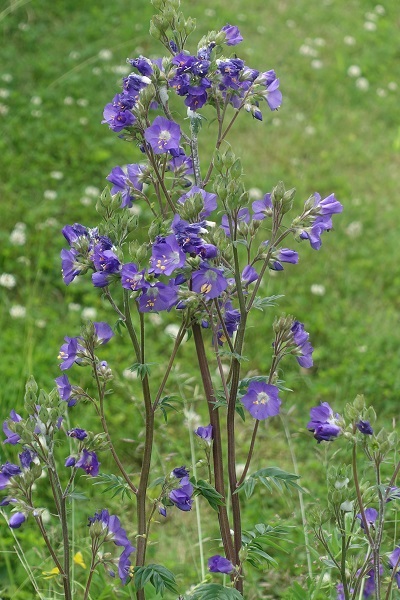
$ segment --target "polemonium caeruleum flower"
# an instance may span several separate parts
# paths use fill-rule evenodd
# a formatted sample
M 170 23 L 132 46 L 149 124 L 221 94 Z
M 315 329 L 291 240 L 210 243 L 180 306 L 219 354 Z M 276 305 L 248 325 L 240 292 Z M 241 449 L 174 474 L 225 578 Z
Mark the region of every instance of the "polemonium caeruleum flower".
M 378 517 L 378 512 L 376 509 L 372 508 L 367 508 L 364 512 L 365 516 L 365 520 L 367 521 L 369 527 L 374 527 L 376 520 Z M 355 516 L 360 520 L 360 525 L 362 529 L 365 529 L 365 523 L 363 519 L 363 517 L 361 513 L 360 513 Z
M 26 520 L 26 516 L 21 512 L 17 512 L 13 514 L 12 515 L 9 520 L 9 526 L 14 529 L 19 528 Z
M 310 420 L 306 428 L 313 432 L 319 444 L 322 441 L 331 441 L 337 437 L 341 433 L 341 429 L 337 422 L 339 418 L 338 414 L 334 414 L 332 409 L 327 402 L 323 402 L 319 406 L 315 407 L 310 410 Z
M 233 25 L 228 24 L 223 27 L 222 27 L 221 31 L 225 33 L 225 43 L 229 46 L 234 46 L 242 42 L 244 40 L 243 39 L 237 26 L 233 26 Z
M 165 118 L 165 117 L 158 116 L 154 120 L 152 125 L 146 129 L 144 135 L 145 139 L 151 147 L 155 154 L 160 154 L 165 153 L 170 150 L 179 150 L 181 133 L 180 126 L 176 123 Z
M 229 560 L 224 557 L 220 555 L 214 555 L 208 559 L 208 568 L 210 572 L 219 573 L 229 574 L 233 572 L 234 568 L 233 564 Z
M 394 576 L 398 587 L 400 590 L 400 546 L 395 548 L 389 557 L 389 568 L 393 570 L 394 568 L 395 572 L 395 576 Z
M 192 275 L 192 288 L 194 292 L 205 295 L 204 296 L 207 300 L 216 298 L 227 288 L 228 283 L 223 274 L 222 270 L 217 268 L 212 267 L 205 262 L 200 267 L 198 271 L 195 271 Z
M 296 351 L 295 349 L 296 358 L 300 366 L 304 368 L 309 368 L 313 366 L 313 361 L 312 356 L 313 348 L 308 340 L 309 338 L 309 333 L 305 331 L 304 324 L 298 321 L 294 321 L 291 330 L 293 336 L 293 340 L 296 345 Z
M 183 511 L 190 511 L 192 507 L 193 501 L 192 497 L 193 491 L 193 487 L 189 480 L 189 477 L 185 476 L 180 481 L 180 486 L 169 493 L 169 498 L 177 508 Z
M 210 445 L 213 438 L 213 428 L 211 424 L 209 425 L 204 427 L 202 426 L 198 427 L 194 432 L 197 436 L 205 441 Z
M 165 238 L 160 236 L 153 245 L 152 252 L 152 256 L 150 260 L 153 272 L 157 274 L 163 274 L 170 276 L 177 268 L 181 268 L 185 264 L 186 258 L 185 254 L 181 249 L 176 239 L 175 235 L 172 234 Z
M 356 425 L 357 428 L 362 434 L 367 435 L 373 435 L 373 429 L 371 426 L 369 421 L 360 420 Z
M 11 431 L 8 425 L 8 421 L 7 420 L 3 422 L 3 431 L 6 437 L 3 443 L 8 443 L 12 445 L 16 445 L 21 438 L 18 434 Z M 16 423 L 22 420 L 22 418 L 19 414 L 14 411 L 16 410 L 11 410 L 10 415 L 10 420 Z
M 280 411 L 281 401 L 278 396 L 279 391 L 276 386 L 262 382 L 250 382 L 247 393 L 241 398 L 241 401 L 245 407 L 256 420 L 263 420 L 269 417 L 276 416 Z
M 80 458 L 76 461 L 75 466 L 77 468 L 81 468 L 89 475 L 94 477 L 98 475 L 100 463 L 99 464 L 98 458 L 96 452 L 83 449 Z

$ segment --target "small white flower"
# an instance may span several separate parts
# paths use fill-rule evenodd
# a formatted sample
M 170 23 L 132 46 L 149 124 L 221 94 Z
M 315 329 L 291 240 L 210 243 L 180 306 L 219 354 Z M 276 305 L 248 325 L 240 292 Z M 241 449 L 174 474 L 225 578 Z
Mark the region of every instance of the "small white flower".
M 9 111 L 9 107 L 1 103 L 0 104 L 0 115 L 4 115 L 3 116 L 7 115 Z
M 102 70 L 101 68 L 96 66 L 97 67 L 93 67 L 92 72 L 93 75 L 98 76 L 102 74 Z
M 82 311 L 81 315 L 83 319 L 91 320 L 96 318 L 97 314 L 97 312 L 96 308 L 92 307 L 85 307 Z
M 33 105 L 38 106 L 42 104 L 42 98 L 39 96 L 33 96 L 30 101 Z
M 94 186 L 87 186 L 84 191 L 85 195 L 93 197 L 96 197 L 100 195 L 100 189 Z
M 16 285 L 16 279 L 14 275 L 6 273 L 2 273 L 0 276 L 0 286 L 10 289 L 14 288 Z
M 291 29 L 292 29 L 296 27 L 296 22 L 293 20 L 290 19 L 286 21 L 286 26 Z
M 10 236 L 10 240 L 11 244 L 15 245 L 20 246 L 24 245 L 26 242 L 26 237 L 25 232 L 21 229 L 16 228 L 11 232 Z
M 388 89 L 391 91 L 393 91 L 397 90 L 398 86 L 399 85 L 395 82 L 393 81 L 388 83 Z
M 9 97 L 10 93 L 10 91 L 9 90 L 4 88 L 0 88 L 0 98 L 6 99 L 5 98 Z
M 74 99 L 70 96 L 66 96 L 68 97 L 65 97 L 63 101 L 65 105 L 72 105 L 74 103 Z
M 123 370 L 122 374 L 124 378 L 130 380 L 134 380 L 138 379 L 138 375 L 137 371 L 133 371 L 128 368 L 127 368 Z
M 79 119 L 79 123 L 84 126 L 88 124 L 88 119 L 85 117 L 83 117 Z
M 98 56 L 101 60 L 103 60 L 107 61 L 111 59 L 113 55 L 112 51 L 109 49 L 103 49 L 99 51 Z
M 45 190 L 44 193 L 44 198 L 48 200 L 55 200 L 57 197 L 57 192 L 54 190 Z
M 323 68 L 323 63 L 322 61 L 318 59 L 315 59 L 311 61 L 311 67 L 318 70 L 319 69 Z
M 302 44 L 299 49 L 299 53 L 304 56 L 317 57 L 318 55 L 318 53 L 316 49 L 306 44 Z
M 263 193 L 261 189 L 256 187 L 253 187 L 248 190 L 250 200 L 257 200 L 262 199 L 263 195 Z
M 363 23 L 365 24 L 363 25 L 365 30 L 371 32 L 376 31 L 377 27 L 376 23 L 375 23 L 371 21 L 367 21 Z
M 1 78 L 4 82 L 9 83 L 13 80 L 13 76 L 11 74 L 7 73 L 6 73 L 2 75 Z
M 76 60 L 80 58 L 80 53 L 77 51 L 71 51 L 69 54 L 69 58 L 73 60 Z
M 381 88 L 377 88 L 376 93 L 379 97 L 386 97 L 387 95 L 387 91 L 385 89 Z
M 84 206 L 90 206 L 92 203 L 92 198 L 85 196 L 80 198 L 80 203 Z
M 307 125 L 304 130 L 305 134 L 311 136 L 315 134 L 316 132 L 316 128 L 311 125 Z
M 25 318 L 26 314 L 26 309 L 24 306 L 18 305 L 13 305 L 10 309 L 9 313 L 12 318 Z
M 47 322 L 43 319 L 39 319 L 35 321 L 35 325 L 40 329 L 44 329 L 46 326 Z
M 367 91 L 369 88 L 369 84 L 368 80 L 364 77 L 359 77 L 356 81 L 356 86 L 359 90 L 363 91 Z
M 322 296 L 325 294 L 326 289 L 324 285 L 320 284 L 312 284 L 310 290 L 313 295 Z
M 50 177 L 56 180 L 60 180 L 63 179 L 64 175 L 61 171 L 60 171 L 55 170 L 50 172 Z
M 88 106 L 88 100 L 84 98 L 81 98 L 77 100 L 77 105 L 81 107 L 85 107 Z
M 357 65 L 352 65 L 348 68 L 347 72 L 348 76 L 353 77 L 359 77 L 361 74 L 361 68 Z
M 377 21 L 379 17 L 377 13 L 375 12 L 368 12 L 364 14 L 366 21 L 373 21 L 373 22 Z
M 386 12 L 385 8 L 381 5 L 376 5 L 374 11 L 379 15 L 383 16 Z
M 349 46 L 352 46 L 356 44 L 356 39 L 352 36 L 349 35 L 344 37 L 344 43 Z
M 69 311 L 73 312 L 77 312 L 81 309 L 81 305 L 77 303 L 69 303 L 68 306 Z
M 349 224 L 345 230 L 347 235 L 352 238 L 359 237 L 362 233 L 363 228 L 362 223 L 358 221 L 354 221 Z

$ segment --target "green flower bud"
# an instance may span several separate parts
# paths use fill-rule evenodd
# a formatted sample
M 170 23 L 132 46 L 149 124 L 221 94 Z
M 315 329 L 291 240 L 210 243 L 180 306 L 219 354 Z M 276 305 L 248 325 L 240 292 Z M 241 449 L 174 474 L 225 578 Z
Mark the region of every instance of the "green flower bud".
M 277 185 L 272 189 L 271 196 L 271 201 L 274 206 L 281 203 L 282 198 L 283 199 L 285 192 L 285 187 L 282 181 L 279 181 Z
M 282 213 L 285 214 L 291 210 L 293 206 L 293 202 L 296 191 L 295 188 L 293 188 L 285 192 L 282 199 Z
M 221 154 L 219 150 L 217 148 L 214 152 L 213 162 L 214 166 L 218 172 L 221 172 L 223 167 L 223 159 Z
M 362 413 L 365 407 L 365 400 L 364 395 L 357 395 L 353 403 L 354 408 L 359 412 L 357 413 Z
M 234 163 L 236 159 L 235 155 L 230 148 L 224 153 L 223 158 L 223 160 L 224 166 L 228 168 L 228 169 L 231 168 Z
M 231 175 L 234 179 L 238 179 L 242 174 L 242 165 L 240 160 L 239 158 L 235 160 L 235 161 L 230 169 L 230 173 Z

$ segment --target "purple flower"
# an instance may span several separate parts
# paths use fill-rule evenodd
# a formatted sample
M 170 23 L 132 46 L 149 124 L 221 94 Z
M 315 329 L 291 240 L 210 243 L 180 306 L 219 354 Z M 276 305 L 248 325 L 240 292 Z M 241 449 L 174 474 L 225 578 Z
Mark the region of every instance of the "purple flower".
M 60 369 L 64 371 L 69 369 L 76 362 L 78 357 L 78 353 L 84 351 L 84 347 L 80 345 L 78 341 L 81 338 L 75 337 L 72 338 L 67 336 L 64 339 L 66 343 L 61 346 L 58 358 L 63 361 L 60 365 Z
M 159 116 L 155 118 L 155 119 L 152 125 L 145 130 L 144 135 L 145 139 L 149 144 L 155 154 L 161 154 L 166 152 L 171 149 L 175 150 L 179 150 L 181 133 L 180 128 L 178 124 L 163 117 Z
M 194 433 L 200 438 L 207 442 L 210 445 L 212 441 L 213 437 L 213 428 L 211 424 L 205 427 L 201 426 L 196 429 Z
M 283 248 L 273 252 L 269 267 L 270 269 L 278 271 L 282 271 L 283 267 L 281 263 L 284 262 L 292 264 L 297 264 L 299 259 L 298 254 L 296 251 L 287 248 Z
M 234 566 L 229 560 L 224 557 L 220 555 L 214 555 L 208 559 L 208 568 L 210 572 L 217 573 L 231 574 L 234 570 Z
M 153 272 L 157 274 L 163 274 L 170 276 L 176 269 L 184 266 L 186 259 L 185 254 L 181 249 L 174 235 L 172 234 L 165 238 L 159 237 L 152 247 L 152 256 L 150 260 Z
M 131 566 L 130 555 L 135 551 L 135 547 L 131 543 L 128 538 L 125 530 L 121 526 L 119 518 L 115 515 L 110 515 L 108 510 L 104 509 L 99 512 L 96 512 L 93 517 L 89 517 L 89 526 L 90 526 L 97 522 L 101 523 L 107 541 L 113 541 L 116 546 L 124 547 L 119 559 L 118 573 L 122 583 L 126 583 L 129 573 L 129 567 Z
M 61 261 L 61 270 L 64 283 L 68 285 L 73 281 L 75 277 L 79 275 L 84 267 L 77 262 L 78 252 L 73 248 L 69 250 L 63 248 L 60 253 Z
M 132 204 L 132 197 L 130 193 L 130 188 L 127 182 L 127 177 L 124 171 L 120 166 L 115 166 L 106 178 L 109 181 L 113 184 L 111 191 L 112 196 L 118 193 L 122 194 L 121 195 L 121 208 L 126 207 L 130 207 Z
M 364 510 L 365 518 L 365 519 L 368 524 L 368 527 L 374 527 L 375 522 L 378 517 L 378 512 L 376 509 L 372 508 L 368 508 Z M 361 513 L 360 513 L 356 515 L 356 518 L 360 519 L 360 524 L 361 528 L 365 530 L 365 523 L 363 517 Z
M 144 271 L 138 271 L 138 266 L 134 263 L 127 263 L 122 265 L 121 274 L 121 279 L 122 287 L 134 291 L 138 291 L 146 288 L 148 285 L 144 279 Z
M 227 288 L 228 283 L 224 276 L 222 270 L 210 266 L 206 263 L 203 263 L 198 271 L 195 271 L 192 275 L 192 288 L 194 292 L 203 294 L 207 300 L 216 298 Z
M 100 463 L 99 462 L 96 453 L 93 451 L 89 451 L 84 448 L 79 459 L 75 464 L 76 468 L 81 468 L 89 475 L 94 477 L 98 475 Z
M 21 474 L 21 470 L 19 466 L 14 464 L 7 461 L 7 462 L 3 464 L 0 468 L 0 490 L 5 489 L 8 485 L 10 480 L 13 476 Z
M 225 32 L 226 37 L 225 38 L 225 43 L 229 46 L 234 46 L 242 42 L 243 38 L 240 33 L 238 27 L 228 24 L 222 28 L 221 31 Z
M 315 407 L 310 410 L 310 420 L 306 428 L 314 432 L 314 436 L 318 443 L 322 441 L 331 441 L 341 433 L 341 429 L 336 422 L 339 418 L 338 414 L 334 415 L 333 410 L 327 402 L 323 402 L 319 406 Z
M 158 509 L 159 513 L 161 516 L 166 517 L 167 515 L 167 511 L 165 506 L 161 505 L 160 505 Z
M 304 325 L 298 321 L 294 321 L 291 330 L 293 336 L 293 340 L 297 347 L 296 350 L 296 358 L 300 366 L 304 368 L 309 368 L 313 366 L 313 361 L 312 356 L 313 348 L 308 340 L 309 335 L 304 329 Z
M 74 428 L 72 429 L 67 431 L 67 435 L 70 437 L 75 438 L 81 441 L 86 438 L 88 434 L 87 433 L 84 429 L 78 428 Z
M 362 434 L 367 435 L 373 435 L 373 430 L 369 422 L 369 421 L 360 420 L 356 425 L 357 428 Z
M 11 431 L 8 426 L 8 421 L 3 421 L 3 431 L 6 437 L 3 443 L 8 443 L 12 445 L 16 445 L 21 438 L 18 434 Z M 11 421 L 16 423 L 22 420 L 22 418 L 19 414 L 14 411 L 16 410 L 11 410 L 10 417 Z
M 16 529 L 20 527 L 26 520 L 26 516 L 21 512 L 16 512 L 10 517 L 9 522 L 9 526 L 14 529 Z
M 279 108 L 282 102 L 282 94 L 279 89 L 279 79 L 275 79 L 274 81 L 269 84 L 263 94 L 268 104 L 271 111 L 273 111 Z
M 391 487 L 387 490 L 388 494 L 386 502 L 391 502 L 389 501 L 400 499 L 400 488 L 395 486 Z
M 169 495 L 169 498 L 177 508 L 183 511 L 190 511 L 192 506 L 193 500 L 192 501 L 193 487 L 189 481 L 189 477 L 186 476 L 181 479 L 180 483 L 180 487 L 171 491 Z
M 141 55 L 140 56 L 134 59 L 128 59 L 127 62 L 128 62 L 134 67 L 138 70 L 141 75 L 149 77 L 153 74 L 153 69 L 151 61 L 147 58 Z
M 75 466 L 77 460 L 76 457 L 72 456 L 67 457 L 64 464 L 65 467 L 71 467 Z
M 245 407 L 256 420 L 263 420 L 269 417 L 276 416 L 280 411 L 281 401 L 278 396 L 279 391 L 276 386 L 262 382 L 250 382 L 247 393 L 241 398 L 241 401 Z
M 253 201 L 252 208 L 254 212 L 253 216 L 253 220 L 262 220 L 266 217 L 272 215 L 273 208 L 271 198 L 271 194 L 267 192 L 262 200 Z
M 393 570 L 394 569 L 396 570 L 395 577 L 398 588 L 400 589 L 400 570 L 398 570 L 400 567 L 400 545 L 393 550 L 389 557 L 389 568 Z
M 139 308 L 140 312 L 154 312 L 166 310 L 170 310 L 177 301 L 178 299 L 176 287 L 171 280 L 168 285 L 158 282 L 148 286 L 143 294 L 138 299 Z
M 333 194 L 322 200 L 319 194 L 315 192 L 314 197 L 313 206 L 306 211 L 306 216 L 312 223 L 300 231 L 300 239 L 308 239 L 312 248 L 318 250 L 321 246 L 321 236 L 324 231 L 329 231 L 332 227 L 332 215 L 342 212 L 343 208 L 340 202 L 338 202 Z
M 87 228 L 79 223 L 76 223 L 72 225 L 67 225 L 62 229 L 62 233 L 70 246 L 73 246 L 74 243 L 78 241 L 82 238 L 89 238 L 89 232 Z
M 258 279 L 258 274 L 256 270 L 251 265 L 247 265 L 243 270 L 241 276 L 241 280 L 242 284 L 246 287 Z
M 93 324 L 95 332 L 95 345 L 102 345 L 108 343 L 114 335 L 114 333 L 112 329 L 107 323 L 103 322 L 94 322 Z
M 77 402 L 75 398 L 71 397 L 73 392 L 73 387 L 70 383 L 67 375 L 65 374 L 55 379 L 55 380 L 60 398 L 68 403 L 68 407 L 74 406 Z
M 100 123 L 107 123 L 110 129 L 116 132 L 119 132 L 125 128 L 133 125 L 136 119 L 134 115 L 128 110 L 121 110 L 119 106 L 113 103 L 109 103 L 105 106 L 103 114 L 104 119 Z M 118 95 L 114 97 L 114 100 L 119 97 Z
M 26 470 L 30 468 L 30 466 L 34 459 L 36 455 L 28 449 L 26 449 L 18 455 L 20 462 L 22 468 Z
M 242 222 L 246 223 L 246 224 L 250 223 L 251 218 L 250 215 L 248 208 L 244 207 L 239 210 L 237 216 L 236 220 L 238 225 Z M 228 216 L 227 215 L 223 215 L 221 221 L 221 226 L 225 233 L 227 237 L 230 237 L 230 232 Z
M 174 468 L 172 472 L 173 476 L 177 478 L 177 479 L 181 479 L 189 476 L 189 472 L 187 468 L 184 466 Z
M 199 214 L 199 219 L 204 219 L 210 215 L 217 207 L 217 195 L 212 193 L 207 192 L 203 189 L 196 186 L 193 186 L 190 191 L 185 194 L 178 199 L 178 203 L 184 205 L 187 199 L 197 194 L 201 195 L 203 202 L 203 210 Z

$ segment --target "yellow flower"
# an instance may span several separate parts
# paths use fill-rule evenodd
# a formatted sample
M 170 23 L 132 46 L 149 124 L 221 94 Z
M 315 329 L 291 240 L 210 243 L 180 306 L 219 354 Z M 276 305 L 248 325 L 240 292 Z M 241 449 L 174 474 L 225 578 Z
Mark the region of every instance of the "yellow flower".
M 74 563 L 75 563 L 85 569 L 87 568 L 85 563 L 83 557 L 82 553 L 80 551 L 76 553 L 73 558 Z
M 43 571 L 42 574 L 44 577 L 44 579 L 50 579 L 58 575 L 60 572 L 58 568 L 59 567 L 55 567 L 50 571 Z

